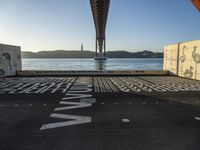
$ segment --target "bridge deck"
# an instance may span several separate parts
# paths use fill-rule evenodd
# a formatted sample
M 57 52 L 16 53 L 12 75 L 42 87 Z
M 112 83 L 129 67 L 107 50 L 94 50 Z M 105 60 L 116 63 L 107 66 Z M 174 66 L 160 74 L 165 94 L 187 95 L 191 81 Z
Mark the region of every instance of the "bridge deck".
M 86 150 L 90 149 L 101 150 L 137 150 L 146 149 L 161 150 L 177 149 L 186 150 L 190 149 L 195 150 L 199 149 L 200 118 L 200 82 L 176 77 L 166 76 L 159 76 L 155 77 L 151 76 L 123 77 L 33 77 L 32 78 L 22 77 L 0 79 L 0 149 L 3 150 L 59 150 Z

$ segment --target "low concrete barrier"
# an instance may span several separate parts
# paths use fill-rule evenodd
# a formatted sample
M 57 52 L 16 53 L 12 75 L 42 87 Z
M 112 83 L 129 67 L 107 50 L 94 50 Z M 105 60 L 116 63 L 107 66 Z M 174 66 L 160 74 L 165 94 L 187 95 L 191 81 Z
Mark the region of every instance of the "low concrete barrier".
M 170 74 L 173 74 L 182 77 L 191 79 L 200 80 L 200 40 L 195 40 L 197 41 L 192 41 L 175 44 L 171 45 L 165 46 L 164 51 L 164 70 L 169 70 Z
M 14 76 L 16 75 L 16 71 L 21 70 L 22 68 L 21 55 L 21 51 L 20 47 L 16 46 L 7 45 L 3 44 L 0 44 L 0 77 L 9 76 Z
M 19 76 L 118 76 L 125 75 L 129 76 L 134 75 L 150 75 L 155 76 L 168 75 L 168 71 L 162 70 L 156 70 L 158 71 L 150 70 L 135 70 L 133 71 L 126 70 L 122 71 L 18 71 L 17 74 Z

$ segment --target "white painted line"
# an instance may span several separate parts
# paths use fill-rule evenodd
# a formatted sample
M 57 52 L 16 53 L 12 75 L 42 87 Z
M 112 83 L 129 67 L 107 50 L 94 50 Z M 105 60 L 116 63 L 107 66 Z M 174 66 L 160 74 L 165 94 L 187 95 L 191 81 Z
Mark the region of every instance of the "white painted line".
M 78 78 L 78 79 L 68 93 L 65 94 L 65 96 L 59 104 L 63 106 L 54 109 L 54 112 L 57 111 L 57 112 L 60 111 L 74 109 L 89 107 L 91 107 L 94 102 L 95 104 L 96 100 L 95 98 L 92 98 L 92 94 L 87 94 L 92 91 L 92 83 L 90 84 L 88 79 L 90 79 L 91 78 Z M 63 119 L 63 121 L 52 123 L 45 124 L 39 129 L 42 130 L 51 129 L 56 128 L 69 126 L 83 124 L 92 122 L 92 117 L 86 116 L 79 116 L 63 114 L 54 113 L 52 114 L 49 116 L 52 118 Z M 45 106 L 48 104 L 42 104 Z M 87 79 L 86 81 L 83 80 Z M 73 101 L 74 99 L 75 101 L 75 102 Z M 80 91 L 80 95 L 79 93 Z
M 8 92 L 12 90 L 11 88 L 4 88 L 3 90 Z
M 56 108 L 53 110 L 58 111 L 67 110 L 81 108 L 90 107 L 93 105 L 88 103 L 72 102 L 62 101 L 59 103 L 65 105 L 69 105 L 71 106 L 67 106 Z
M 55 118 L 68 120 L 69 121 L 64 121 L 60 122 L 52 123 L 42 125 L 42 128 L 41 126 L 40 130 L 44 130 L 56 128 L 70 126 L 75 125 L 84 124 L 92 122 L 92 118 L 91 117 L 75 116 L 71 115 L 59 114 L 53 113 L 55 114 L 51 114 L 50 117 Z
M 72 91 L 70 91 L 65 95 L 68 96 L 61 99 L 64 100 L 68 100 L 77 99 L 86 98 L 90 98 L 93 96 L 90 94 L 76 94 L 72 93 L 74 94 L 70 93 Z
M 196 120 L 200 121 L 200 117 L 195 117 L 195 121 Z
M 124 118 L 120 120 L 125 123 L 129 123 L 130 121 L 130 119 Z

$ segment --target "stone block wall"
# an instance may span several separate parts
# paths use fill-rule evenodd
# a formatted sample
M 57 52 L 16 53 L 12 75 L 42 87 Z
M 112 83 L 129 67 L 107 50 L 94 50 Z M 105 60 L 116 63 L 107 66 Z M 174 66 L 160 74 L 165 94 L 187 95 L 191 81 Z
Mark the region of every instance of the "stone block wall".
M 21 48 L 19 46 L 15 46 L 0 44 L 0 77 L 9 76 L 14 76 L 16 75 L 16 71 L 21 70 L 22 70 L 21 53 Z
M 170 72 L 171 73 L 179 76 L 182 77 L 198 80 L 200 80 L 200 40 L 196 40 L 198 41 L 193 41 L 185 42 L 167 46 L 165 46 L 164 51 L 164 70 L 169 70 Z

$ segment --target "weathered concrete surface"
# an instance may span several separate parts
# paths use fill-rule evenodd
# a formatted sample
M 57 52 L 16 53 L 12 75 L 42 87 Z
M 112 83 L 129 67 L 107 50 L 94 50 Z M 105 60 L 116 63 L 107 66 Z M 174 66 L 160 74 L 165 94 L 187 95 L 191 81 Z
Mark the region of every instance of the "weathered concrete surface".
M 21 70 L 23 71 L 18 71 L 17 74 L 19 76 L 122 76 L 141 75 L 139 76 L 143 75 L 150 76 L 150 75 L 157 76 L 164 76 L 169 75 L 169 72 L 165 70 L 117 70 L 114 71 L 110 70 L 111 71 L 107 70 L 91 71 L 54 71 L 36 70 Z
M 136 77 L 62 77 L 58 78 L 54 77 L 38 78 L 10 78 L 0 79 L 0 150 L 47 150 L 86 150 L 90 149 L 101 150 L 139 150 L 143 149 L 154 150 L 198 150 L 200 146 L 199 140 L 200 126 L 200 82 L 176 77 L 163 77 L 140 76 Z
M 5 76 L 14 76 L 16 75 L 16 71 L 21 70 L 22 70 L 21 54 L 21 50 L 19 46 L 14 46 L 2 44 L 0 44 L 0 77 Z
M 178 44 L 174 44 L 174 45 L 165 46 L 164 51 L 164 62 L 163 66 L 164 68 L 162 69 L 167 70 L 168 70 L 173 74 L 177 75 L 177 67 L 178 61 L 177 63 L 178 59 L 177 60 L 178 56 Z
M 164 70 L 168 70 L 172 73 L 181 77 L 189 78 L 191 79 L 200 80 L 200 40 L 196 40 L 198 41 L 193 41 L 185 42 L 167 46 L 165 47 L 164 62 Z

